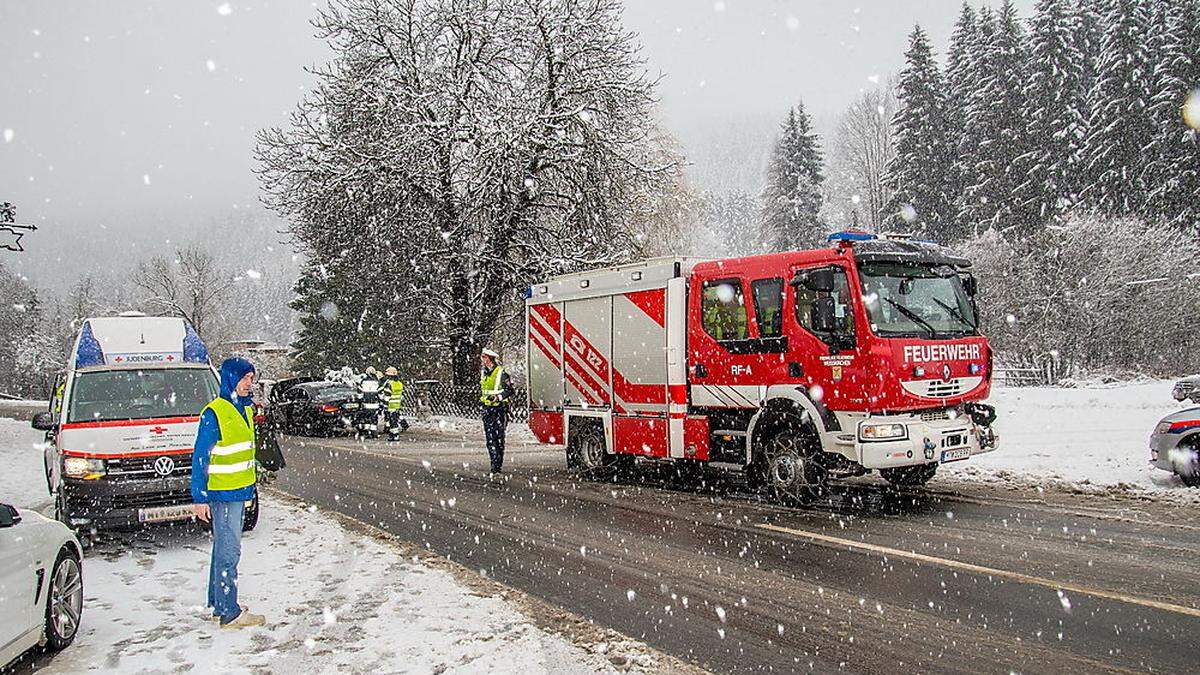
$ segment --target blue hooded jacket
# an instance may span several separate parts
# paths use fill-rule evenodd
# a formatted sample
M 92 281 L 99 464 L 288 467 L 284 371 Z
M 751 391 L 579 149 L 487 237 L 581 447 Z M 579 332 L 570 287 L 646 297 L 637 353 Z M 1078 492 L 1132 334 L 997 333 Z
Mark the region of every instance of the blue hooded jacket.
M 215 413 L 207 409 L 201 415 L 192 458 L 191 494 L 195 503 L 248 501 L 255 496 L 255 485 L 232 490 L 207 490 L 208 467 L 212 449 L 220 439 L 220 430 Z M 238 397 L 235 390 L 237 384 L 247 373 L 256 371 L 254 367 L 248 360 L 240 358 L 229 358 L 222 363 L 220 369 L 220 396 L 231 402 L 240 411 L 253 404 L 252 397 Z M 253 419 L 248 419 L 249 424 L 253 424 Z

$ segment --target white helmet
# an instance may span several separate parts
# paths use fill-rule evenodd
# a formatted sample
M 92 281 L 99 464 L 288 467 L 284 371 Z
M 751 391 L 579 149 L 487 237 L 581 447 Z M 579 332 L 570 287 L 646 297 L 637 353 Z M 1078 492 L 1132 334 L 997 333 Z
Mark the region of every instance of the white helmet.
M 493 350 L 489 348 L 483 348 L 481 354 L 490 357 L 494 360 L 498 361 L 500 357 L 498 353 Z

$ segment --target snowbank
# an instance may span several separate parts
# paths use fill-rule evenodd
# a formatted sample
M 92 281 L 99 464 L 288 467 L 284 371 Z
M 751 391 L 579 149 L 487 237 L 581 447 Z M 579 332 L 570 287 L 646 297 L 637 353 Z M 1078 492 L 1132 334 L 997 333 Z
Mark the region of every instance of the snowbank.
M 1149 466 L 1148 437 L 1161 417 L 1184 406 L 1171 398 L 1172 380 L 1074 387 L 994 388 L 990 403 L 998 409 L 999 450 L 964 462 L 944 466 L 940 476 L 983 481 L 1032 483 L 1086 492 L 1147 491 L 1161 496 L 1172 492 L 1189 497 L 1191 492 L 1175 476 Z
M 613 664 L 654 666 L 643 645 L 628 642 L 622 650 L 586 650 L 540 628 L 503 598 L 481 596 L 458 581 L 448 570 L 402 555 L 398 546 L 341 525 L 337 519 L 299 503 L 267 497 L 258 528 L 244 539 L 241 572 L 242 602 L 268 618 L 269 627 L 242 631 L 222 630 L 206 620 L 204 602 L 210 539 L 194 527 L 161 527 L 96 545 L 85 561 L 85 602 L 81 632 L 72 647 L 40 667 L 40 672 L 157 672 L 191 670 L 202 672 L 270 671 L 275 672 L 581 672 L 614 671 Z M 44 508 L 50 503 L 41 469 L 40 435 L 23 422 L 0 420 L 0 501 Z

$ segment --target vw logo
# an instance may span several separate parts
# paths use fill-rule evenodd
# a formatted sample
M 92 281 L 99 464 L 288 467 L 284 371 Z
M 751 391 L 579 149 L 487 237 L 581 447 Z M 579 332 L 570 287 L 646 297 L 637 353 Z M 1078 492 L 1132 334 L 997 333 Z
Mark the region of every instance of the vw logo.
M 943 380 L 947 382 L 951 380 L 951 368 L 949 364 L 943 364 L 941 372 Z
M 164 477 L 168 476 L 173 472 L 175 465 L 173 459 L 167 456 L 163 456 L 156 459 L 153 466 L 155 472 L 159 475 Z

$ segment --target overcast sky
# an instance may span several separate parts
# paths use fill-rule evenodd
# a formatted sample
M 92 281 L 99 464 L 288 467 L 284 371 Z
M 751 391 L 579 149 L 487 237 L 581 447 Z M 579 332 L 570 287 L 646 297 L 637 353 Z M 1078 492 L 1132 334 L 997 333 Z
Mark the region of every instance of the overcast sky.
M 31 249 L 79 242 L 81 237 L 119 238 L 152 232 L 178 238 L 187 228 L 257 203 L 251 156 L 254 130 L 282 123 L 310 80 L 303 67 L 324 61 L 326 53 L 308 25 L 315 5 L 299 0 L 192 0 L 185 2 L 125 2 L 121 0 L 0 0 L 0 199 L 17 203 L 20 219 L 43 227 L 25 241 Z M 831 120 L 857 93 L 900 69 L 908 32 L 919 21 L 943 51 L 961 0 L 719 0 L 627 0 L 626 25 L 641 36 L 650 73 L 661 76 L 662 117 L 698 166 L 694 174 L 702 187 L 741 186 L 759 180 L 761 150 L 742 145 L 763 145 L 788 106 L 802 99 L 819 120 Z M 1026 15 L 1033 0 L 1020 0 L 1017 7 Z M 25 269 L 34 278 L 46 270 Z

